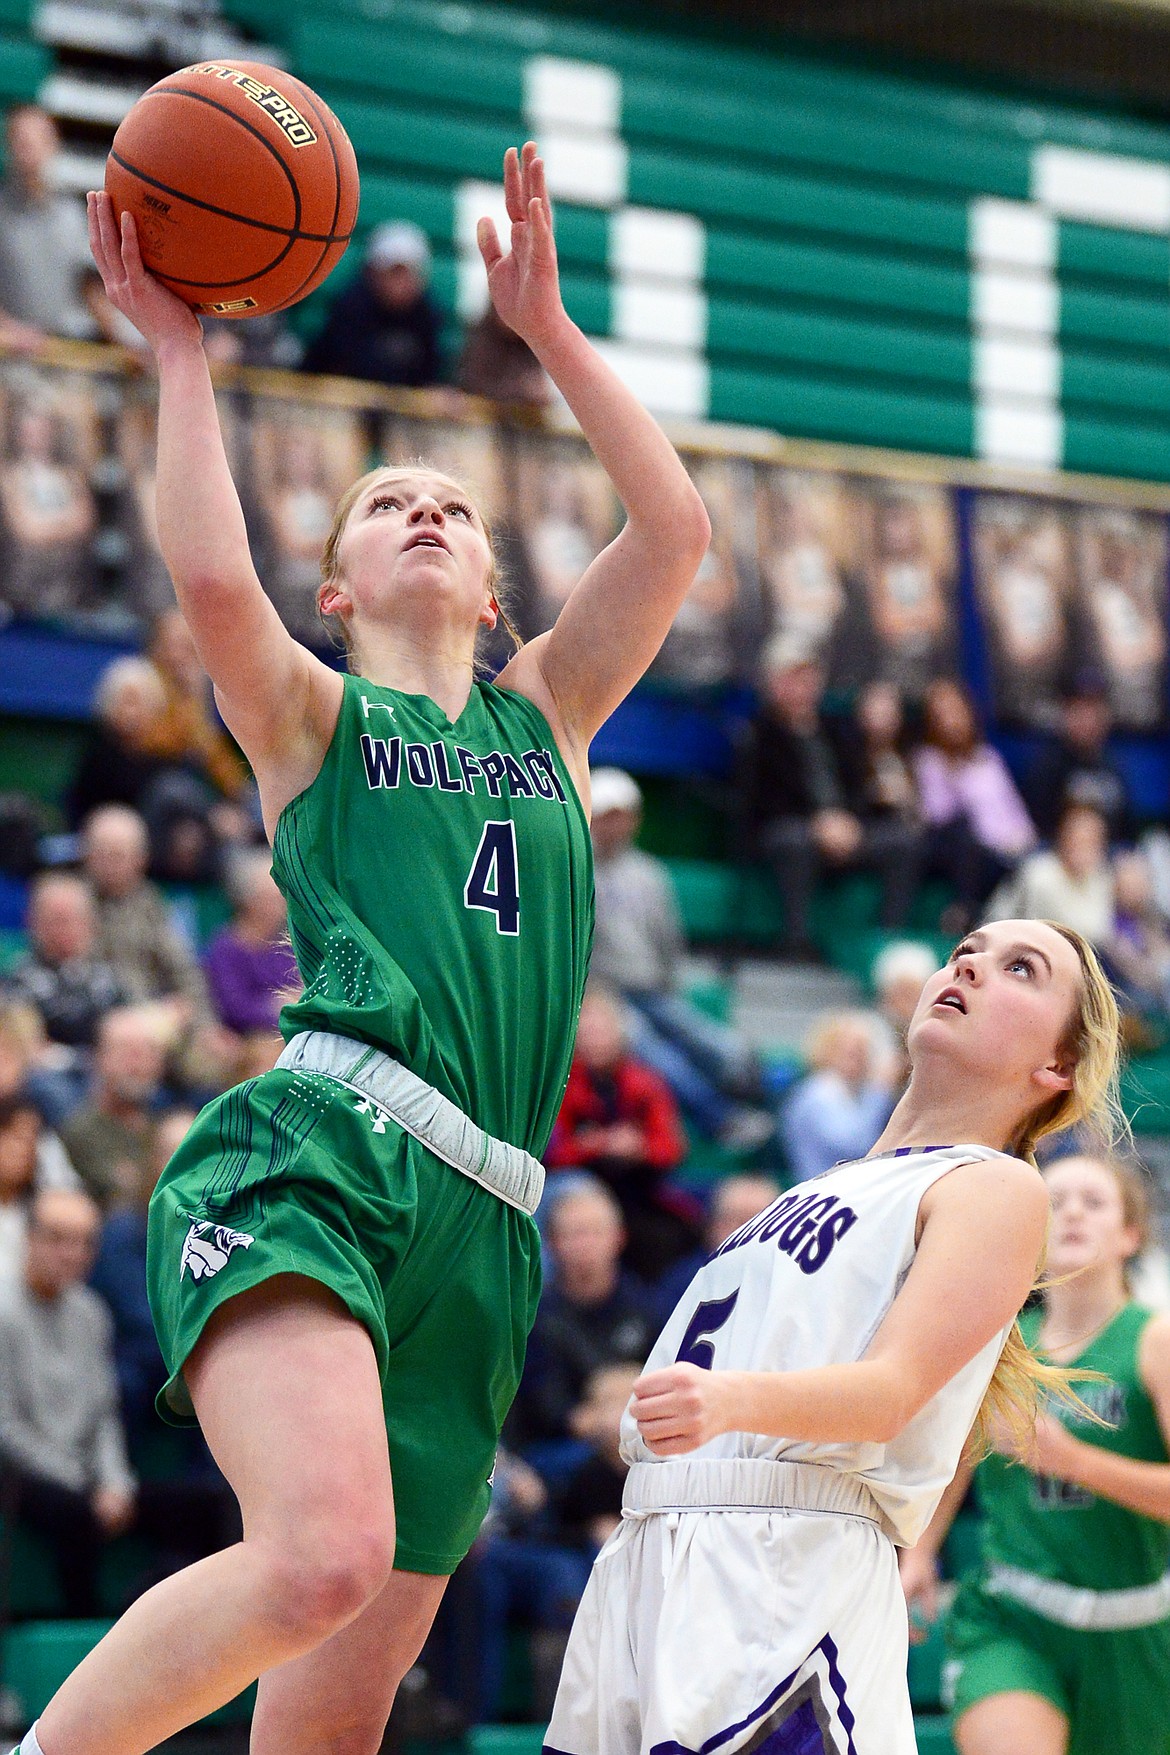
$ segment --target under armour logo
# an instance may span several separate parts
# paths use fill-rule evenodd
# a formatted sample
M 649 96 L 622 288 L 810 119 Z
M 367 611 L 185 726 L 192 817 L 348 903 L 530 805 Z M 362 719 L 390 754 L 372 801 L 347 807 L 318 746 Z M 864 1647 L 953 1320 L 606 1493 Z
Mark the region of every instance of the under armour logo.
M 386 1133 L 386 1124 L 384 1114 L 369 1096 L 363 1098 L 362 1102 L 355 1106 L 355 1113 L 361 1115 L 373 1114 L 374 1118 L 372 1128 L 374 1133 L 381 1134 Z
M 232 1251 L 239 1247 L 248 1248 L 255 1241 L 254 1237 L 209 1221 L 193 1220 L 183 1244 L 180 1267 L 180 1281 L 184 1278 L 189 1267 L 193 1280 L 198 1282 L 219 1272 L 227 1262 Z
M 393 706 L 384 702 L 370 701 L 363 693 L 360 697 L 364 717 L 368 718 L 374 709 L 386 711 L 391 718 L 395 718 L 395 710 Z

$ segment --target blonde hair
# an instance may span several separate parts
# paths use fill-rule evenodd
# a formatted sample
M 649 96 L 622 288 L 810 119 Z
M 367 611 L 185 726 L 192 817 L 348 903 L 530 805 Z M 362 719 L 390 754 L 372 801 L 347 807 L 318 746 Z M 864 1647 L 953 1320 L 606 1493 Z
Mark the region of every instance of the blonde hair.
M 1081 980 L 1078 1000 L 1059 1047 L 1072 1067 L 1071 1084 L 1024 1120 L 1005 1149 L 1034 1165 L 1036 1146 L 1047 1136 L 1077 1126 L 1088 1138 L 1087 1152 L 1112 1162 L 1115 1148 L 1131 1136 L 1120 1102 L 1121 1022 L 1116 995 L 1090 943 L 1073 928 L 1051 921 L 1043 922 L 1073 947 L 1080 965 Z M 992 1426 L 1000 1425 L 1026 1445 L 1043 1396 L 1074 1406 L 1082 1416 L 1101 1423 L 1076 1393 L 1072 1383 L 1098 1374 L 1048 1365 L 1027 1345 L 1017 1320 L 1013 1322 L 977 1417 L 974 1438 L 978 1450 L 986 1450 Z M 1032 1291 L 1042 1291 L 1045 1281 L 1042 1262 Z
M 326 616 L 321 608 L 322 592 L 338 578 L 340 544 L 352 510 L 364 493 L 376 482 L 393 483 L 413 478 L 422 473 L 431 474 L 455 489 L 460 496 L 473 500 L 474 496 L 465 484 L 441 471 L 432 471 L 422 460 L 405 466 L 383 465 L 369 471 L 350 485 L 339 499 L 323 549 L 320 563 L 321 581 L 317 596 L 318 614 L 330 635 L 338 634 L 352 670 L 357 662 L 351 629 L 340 617 Z M 523 640 L 512 621 L 505 603 L 508 589 L 500 574 L 491 529 L 481 510 L 480 515 L 488 545 L 490 559 L 485 583 L 497 605 L 499 617 L 517 652 L 523 644 Z

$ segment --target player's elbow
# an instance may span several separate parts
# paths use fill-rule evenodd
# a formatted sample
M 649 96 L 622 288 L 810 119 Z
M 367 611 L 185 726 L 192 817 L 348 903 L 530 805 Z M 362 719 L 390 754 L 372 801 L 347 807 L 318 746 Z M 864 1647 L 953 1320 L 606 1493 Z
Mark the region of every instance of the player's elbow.
M 859 1403 L 860 1424 L 866 1429 L 855 1434 L 857 1440 L 888 1444 L 898 1439 L 922 1408 L 928 1396 L 910 1376 L 894 1369 L 879 1368 L 874 1377 L 871 1394 Z
M 688 481 L 683 503 L 673 524 L 674 538 L 682 550 L 691 558 L 696 569 L 706 553 L 711 542 L 712 530 L 709 514 L 699 493 Z

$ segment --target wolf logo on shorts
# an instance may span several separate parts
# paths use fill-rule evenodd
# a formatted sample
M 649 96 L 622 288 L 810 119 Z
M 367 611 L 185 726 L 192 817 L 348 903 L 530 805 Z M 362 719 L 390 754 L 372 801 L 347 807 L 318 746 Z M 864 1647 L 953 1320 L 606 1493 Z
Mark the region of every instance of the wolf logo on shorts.
M 189 1268 L 193 1279 L 198 1282 L 217 1274 L 227 1262 L 232 1251 L 238 1247 L 248 1248 L 255 1241 L 254 1237 L 209 1221 L 194 1219 L 183 1243 L 180 1267 L 180 1281 Z

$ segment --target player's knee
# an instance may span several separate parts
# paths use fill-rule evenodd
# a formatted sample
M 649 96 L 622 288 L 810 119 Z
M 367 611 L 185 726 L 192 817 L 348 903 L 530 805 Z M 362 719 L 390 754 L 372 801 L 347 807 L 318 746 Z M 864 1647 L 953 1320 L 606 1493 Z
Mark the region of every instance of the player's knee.
M 379 1715 L 376 1721 L 353 1723 L 329 1732 L 325 1744 L 331 1755 L 378 1755 L 383 1746 L 386 1724 L 386 1715 Z
M 379 1594 L 389 1580 L 393 1564 L 394 1542 L 393 1528 L 361 1527 L 322 1529 L 311 1539 L 289 1544 L 273 1559 L 273 1590 L 269 1599 L 274 1613 L 302 1638 L 313 1640 L 326 1637 L 352 1620 Z

